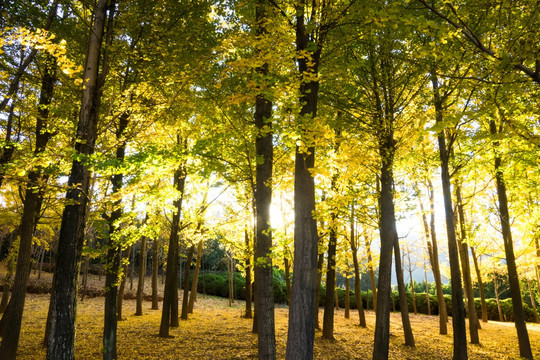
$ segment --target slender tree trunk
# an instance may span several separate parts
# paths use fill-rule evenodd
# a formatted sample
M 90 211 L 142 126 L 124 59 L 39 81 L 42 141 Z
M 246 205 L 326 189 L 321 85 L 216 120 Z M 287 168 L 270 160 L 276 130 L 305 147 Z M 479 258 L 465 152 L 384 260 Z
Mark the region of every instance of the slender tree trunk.
M 410 280 L 411 294 L 412 296 L 413 310 L 416 316 L 417 314 L 417 308 L 415 294 L 415 288 L 414 281 L 412 273 L 413 270 L 410 257 L 410 249 L 407 245 L 408 268 L 408 269 Z
M 466 240 L 466 233 L 464 212 L 464 208 L 460 185 L 458 184 L 455 189 L 456 195 L 460 229 L 461 236 L 457 243 L 460 255 L 463 275 L 464 284 L 467 301 L 467 305 L 469 321 L 469 332 L 472 345 L 473 344 L 479 344 L 478 323 L 478 319 L 476 311 L 470 268 L 470 265 L 468 253 L 468 246 Z
M 371 248 L 371 242 L 368 238 L 367 234 L 365 234 L 365 244 L 367 253 L 368 261 L 368 269 L 370 277 L 370 281 L 371 285 L 373 301 L 373 307 L 374 311 L 376 311 L 377 305 L 377 291 L 375 275 L 375 271 L 374 271 L 372 255 Z
M 453 335 L 454 342 L 453 351 L 453 356 L 455 360 L 467 359 L 467 343 L 465 325 L 465 313 L 464 309 L 460 267 L 456 239 L 454 214 L 452 202 L 450 176 L 449 169 L 449 161 L 452 145 L 452 139 L 448 145 L 444 128 L 438 135 L 438 143 L 441 166 L 441 179 L 443 191 L 447 234 L 448 238 L 448 246 L 451 275 L 452 299 L 452 313 Z M 439 124 L 443 122 L 443 101 L 440 95 L 438 79 L 433 70 L 431 75 L 431 79 L 433 90 L 436 121 Z
M 335 227 L 336 215 L 333 211 L 331 215 L 329 242 L 327 256 L 326 287 L 323 321 L 323 326 L 322 337 L 324 338 L 333 340 L 334 338 L 333 332 L 334 328 L 334 302 L 336 271 L 336 253 L 337 233 Z
M 520 352 L 520 356 L 529 359 L 533 358 L 529 337 L 526 326 L 521 296 L 519 280 L 513 246 L 513 242 L 510 223 L 510 219 L 506 189 L 502 165 L 502 158 L 499 152 L 499 140 L 493 140 L 493 146 L 495 155 L 494 160 L 495 175 L 499 207 L 499 212 L 505 250 L 506 262 L 507 266 L 514 319 L 517 332 Z M 502 126 L 498 130 L 494 120 L 490 120 L 490 133 L 495 138 L 498 134 L 502 133 Z
M 535 319 L 535 323 L 539 323 L 540 321 L 540 320 L 537 309 L 536 303 L 530 281 L 527 277 L 526 279 L 527 285 L 528 286 L 529 294 L 531 300 L 531 304 L 533 309 Z
M 346 287 L 345 292 L 346 290 L 345 297 L 345 313 L 344 315 L 346 319 L 349 319 L 350 317 L 350 283 L 349 272 L 347 271 L 345 275 L 345 285 Z
M 190 285 L 189 280 L 191 264 L 194 254 L 195 250 L 195 246 L 193 244 L 189 249 L 184 271 L 183 294 L 182 306 L 181 317 L 182 320 L 188 320 L 188 309 L 189 295 Z
M 90 34 L 90 38 L 86 58 L 84 79 L 86 79 L 83 91 L 81 109 L 78 124 L 75 151 L 77 155 L 73 163 L 68 182 L 68 189 L 66 197 L 69 201 L 64 209 L 58 242 L 57 261 L 55 272 L 55 285 L 54 289 L 55 307 L 52 314 L 47 352 L 47 359 L 51 360 L 74 359 L 75 325 L 77 298 L 77 287 L 81 253 L 84 240 L 87 199 L 86 195 L 89 189 L 90 177 L 90 170 L 88 165 L 79 160 L 93 153 L 97 132 L 97 124 L 101 98 L 101 89 L 105 79 L 107 62 L 105 56 L 102 63 L 103 71 L 99 74 L 101 48 L 107 13 L 108 9 L 110 18 L 114 17 L 115 1 L 99 0 L 95 8 L 93 25 Z
M 103 341 L 103 360 L 111 360 L 117 358 L 117 348 L 116 344 L 117 336 L 117 321 L 122 319 L 122 306 L 123 294 L 127 264 L 124 268 L 122 284 L 119 293 L 117 288 L 121 256 L 121 244 L 117 239 L 118 223 L 122 216 L 122 199 L 119 199 L 114 202 L 114 207 L 111 215 L 107 217 L 109 230 L 106 273 L 105 288 L 105 303 L 104 318 Z M 129 123 L 129 113 L 125 112 L 120 115 L 118 127 L 116 131 L 116 138 L 119 143 L 116 153 L 116 159 L 119 165 L 124 163 L 126 143 L 124 138 L 124 133 Z M 123 186 L 123 173 L 117 173 L 112 176 L 112 194 L 118 194 Z M 128 249 L 128 260 L 131 246 Z
M 307 141 L 306 148 L 297 145 L 295 151 L 294 202 L 295 219 L 294 240 L 294 259 L 293 279 L 286 352 L 286 359 L 291 360 L 313 359 L 313 351 L 315 327 L 313 313 L 315 305 L 317 273 L 318 238 L 316 220 L 312 217 L 315 210 L 315 187 L 313 175 L 310 171 L 315 165 L 315 149 L 310 140 L 303 137 L 302 141 Z M 308 52 L 310 56 L 298 56 L 299 75 L 302 80 L 300 87 L 300 102 L 302 106 L 299 115 L 303 123 L 307 118 L 315 119 L 317 114 L 317 104 L 319 85 L 318 80 L 305 80 L 317 76 L 320 57 L 322 49 L 317 44 L 313 50 L 308 48 L 309 33 L 305 26 L 304 5 L 300 3 L 296 8 L 296 44 L 298 52 Z
M 169 248 L 167 258 L 167 267 L 161 320 L 159 334 L 160 337 L 169 337 L 169 332 L 173 303 L 174 302 L 178 303 L 177 283 L 178 251 L 178 239 L 179 221 L 182 207 L 182 203 L 186 176 L 183 164 L 181 164 L 174 174 L 174 186 L 179 193 L 178 198 L 174 201 L 175 211 L 172 218 L 171 231 L 169 241 Z
M 125 320 L 123 317 L 123 299 L 125 291 L 125 286 L 127 281 L 128 273 L 129 262 L 125 262 L 122 267 L 121 278 L 119 278 L 120 284 L 119 288 L 117 288 L 116 305 L 116 317 L 117 321 L 121 321 Z M 125 261 L 128 261 L 132 252 L 132 246 L 129 246 L 125 252 Z M 121 261 L 122 255 L 120 249 L 118 249 L 118 256 Z M 118 273 L 119 268 L 116 272 Z
M 256 184 L 255 199 L 256 221 L 255 258 L 255 281 L 257 285 L 255 293 L 257 307 L 258 359 L 276 359 L 274 307 L 272 253 L 272 234 L 270 224 L 270 207 L 272 196 L 273 158 L 272 127 L 272 103 L 263 92 L 257 94 L 256 98 L 254 120 L 258 131 L 255 143 L 257 157 L 263 160 L 256 163 Z M 265 22 L 272 16 L 269 12 L 272 5 L 268 0 L 258 0 L 256 6 L 256 15 L 257 25 L 255 31 L 258 37 L 268 37 L 268 30 Z M 269 67 L 266 62 L 256 68 L 256 74 L 264 84 L 264 77 L 268 77 Z
M 16 266 L 14 253 L 15 251 L 15 244 L 13 244 L 10 249 L 8 253 L 6 265 L 6 274 L 4 278 L 3 290 L 2 297 L 0 304 L 0 314 L 3 314 L 6 310 L 11 292 L 11 288 L 13 276 L 13 274 L 15 271 L 15 266 Z
M 228 256 L 229 256 L 228 263 L 228 276 L 229 282 L 228 280 L 229 289 L 228 293 L 229 297 L 229 308 L 234 302 L 234 276 L 233 256 L 232 251 L 231 251 Z
M 339 304 L 339 299 L 337 287 L 335 287 L 334 290 L 334 299 L 335 309 L 338 310 L 340 309 Z M 335 279 L 334 282 L 334 284 L 337 284 L 337 279 Z
M 380 147 L 382 154 L 386 154 L 382 159 L 380 183 L 381 185 L 379 197 L 380 215 L 380 238 L 381 244 L 377 303 L 375 332 L 373 354 L 373 360 L 388 360 L 389 344 L 390 312 L 391 286 L 391 276 L 392 252 L 397 236 L 395 232 L 394 206 L 393 199 L 393 175 L 391 154 L 393 147 L 393 135 L 387 135 L 386 139 L 382 139 Z
M 445 335 L 448 333 L 447 326 L 447 310 L 442 287 L 442 283 L 439 264 L 438 247 L 435 228 L 435 216 L 434 193 L 433 185 L 429 179 L 428 183 L 430 202 L 430 228 L 431 242 L 428 242 L 428 250 L 431 244 L 430 258 L 431 265 L 436 285 L 437 300 L 439 315 L 439 331 L 441 335 Z
M 135 250 L 134 248 L 132 252 L 131 250 L 131 254 L 129 264 L 129 274 L 130 286 L 130 290 L 133 290 L 133 279 L 134 275 L 135 259 Z
M 482 279 L 481 272 L 476 254 L 476 253 L 473 247 L 472 246 L 470 247 L 474 265 L 475 267 L 479 289 L 481 299 L 482 315 L 482 321 L 487 323 L 488 321 L 488 315 L 486 302 L 485 298 L 484 285 Z
M 291 265 L 289 259 L 286 257 L 284 257 L 285 277 L 286 286 L 287 294 L 287 305 L 290 306 L 290 300 L 291 284 L 291 280 L 290 273 Z
M 159 310 L 158 301 L 158 288 L 157 290 L 158 282 L 159 256 L 159 241 L 157 238 L 153 240 L 152 257 L 152 310 Z
M 501 322 L 505 321 L 502 310 L 500 302 L 499 294 L 498 289 L 498 285 L 497 276 L 495 273 L 493 281 L 494 283 L 494 290 L 496 298 L 497 307 L 498 309 L 499 321 Z
M 393 230 L 395 231 L 394 250 L 394 257 L 395 261 L 396 275 L 398 283 L 399 300 L 400 306 L 400 310 L 403 326 L 405 341 L 405 345 L 412 347 L 415 347 L 415 342 L 413 334 L 409 316 L 407 296 L 405 288 L 403 269 L 401 261 L 400 249 L 399 242 L 397 235 L 397 231 Z M 394 226 L 395 228 L 395 221 Z
M 320 253 L 318 256 L 317 269 L 317 280 L 315 300 L 314 313 L 314 319 L 315 329 L 319 330 L 321 329 L 319 319 L 320 297 L 322 277 L 324 261 L 324 253 Z
M 191 289 L 188 304 L 188 310 L 187 308 L 188 313 L 193 313 L 194 305 L 195 301 L 196 301 L 198 281 L 202 256 L 202 240 L 200 240 L 197 246 L 197 251 L 195 268 L 193 276 Z M 247 282 L 247 275 L 246 280 Z M 251 303 L 251 298 L 250 301 Z
M 251 319 L 252 317 L 252 270 L 251 272 L 252 267 L 251 262 L 252 250 L 249 233 L 247 227 L 245 230 L 245 242 L 246 250 L 245 259 L 246 283 L 245 287 L 246 295 L 246 300 L 245 317 Z
M 351 228 L 351 249 L 353 260 L 354 271 L 355 279 L 355 294 L 359 319 L 359 325 L 364 328 L 367 326 L 365 316 L 363 305 L 360 280 L 361 281 L 360 275 L 360 271 L 358 257 L 358 250 L 356 245 L 357 241 L 353 225 Z M 354 207 L 354 203 L 352 206 Z
M 146 249 L 147 245 L 147 239 L 144 235 L 141 239 L 141 244 L 139 264 L 139 272 L 137 288 L 136 313 L 135 311 L 135 316 L 143 316 L 143 306 L 144 287 L 146 271 L 146 261 L 147 253 Z
M 428 279 L 427 275 L 427 271 L 425 269 L 424 273 L 425 277 L 426 291 L 426 297 L 427 309 L 428 315 L 431 315 L 431 305 L 430 296 Z
M 40 183 L 43 178 L 43 169 L 39 167 L 29 172 L 23 205 L 23 212 L 20 224 L 19 248 L 11 297 L 5 311 L 2 321 L 2 342 L 0 346 L 0 352 L 4 359 L 15 359 L 18 345 L 25 300 L 26 289 L 31 269 L 31 257 L 33 237 L 42 202 L 43 191 L 40 187 Z M 41 85 L 41 90 L 36 121 L 36 134 L 34 154 L 36 158 L 45 151 L 48 142 L 52 135 L 46 128 L 49 116 L 49 107 L 51 103 L 56 80 L 56 60 L 50 57 L 47 57 Z

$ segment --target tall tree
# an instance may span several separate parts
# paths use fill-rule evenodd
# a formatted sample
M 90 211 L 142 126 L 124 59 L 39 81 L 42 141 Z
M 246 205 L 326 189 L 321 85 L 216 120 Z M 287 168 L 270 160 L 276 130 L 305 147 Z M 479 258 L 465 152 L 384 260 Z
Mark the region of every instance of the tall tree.
M 258 131 L 255 142 L 256 146 L 256 156 L 261 160 L 257 161 L 256 168 L 255 200 L 256 224 L 255 251 L 254 255 L 255 263 L 255 298 L 257 318 L 258 354 L 259 359 L 276 359 L 273 278 L 273 270 L 271 254 L 272 242 L 272 235 L 270 221 L 270 207 L 272 199 L 273 142 L 272 137 L 272 103 L 267 94 L 269 90 L 264 80 L 269 74 L 269 64 L 265 62 L 256 69 L 257 81 L 262 84 L 256 96 L 254 120 Z M 267 24 L 272 14 L 269 1 L 264 0 L 258 0 L 256 4 L 256 21 L 255 32 L 257 37 L 268 37 Z
M 457 240 L 455 230 L 455 224 L 452 200 L 449 164 L 453 143 L 455 138 L 451 136 L 448 140 L 444 128 L 439 131 L 438 136 L 437 135 L 441 165 L 441 178 L 443 193 L 448 242 L 449 258 L 451 270 L 452 300 L 452 317 L 454 345 L 453 343 L 454 359 L 467 359 L 467 344 L 465 326 L 465 314 L 463 300 L 463 294 L 461 282 L 461 276 L 457 245 Z M 445 96 L 441 96 L 441 92 L 438 78 L 435 71 L 432 71 L 431 76 L 436 122 L 440 125 L 444 120 L 444 100 Z
M 46 179 L 43 168 L 39 166 L 29 173 L 23 204 L 23 212 L 20 225 L 20 235 L 14 283 L 11 297 L 2 320 L 2 343 L 0 347 L 0 353 L 4 354 L 6 359 L 15 359 L 17 350 L 25 301 L 26 289 L 30 272 L 32 243 L 37 219 L 42 205 L 43 189 L 43 183 Z M 35 158 L 39 157 L 44 151 L 52 135 L 47 128 L 49 120 L 49 107 L 51 103 L 55 86 L 57 65 L 56 60 L 52 56 L 48 56 L 43 71 L 38 109 L 36 121 L 36 134 L 34 154 Z
M 516 265 L 510 221 L 510 217 L 505 179 L 502 164 L 502 157 L 499 149 L 500 143 L 498 138 L 503 131 L 503 127 L 501 124 L 497 125 L 494 119 L 490 119 L 489 128 L 492 138 L 492 142 L 494 154 L 494 167 L 499 207 L 499 214 L 502 231 L 507 266 L 514 319 L 518 337 L 520 356 L 529 359 L 533 359 L 531 347 L 526 325 L 522 302 L 520 285 Z M 499 107 L 498 114 L 504 116 Z

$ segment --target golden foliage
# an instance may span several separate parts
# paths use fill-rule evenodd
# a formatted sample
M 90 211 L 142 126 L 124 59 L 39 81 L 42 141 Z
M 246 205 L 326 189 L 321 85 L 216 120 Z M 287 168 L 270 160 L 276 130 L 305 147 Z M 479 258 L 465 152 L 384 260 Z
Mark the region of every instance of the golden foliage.
M 200 295 L 196 305 L 195 312 L 189 320 L 180 322 L 180 327 L 171 329 L 172 338 L 161 338 L 157 336 L 162 310 L 149 310 L 151 304 L 145 303 L 143 316 L 134 316 L 135 300 L 124 301 L 124 312 L 128 319 L 118 324 L 118 359 L 240 359 L 257 358 L 256 335 L 251 333 L 252 321 L 242 317 L 244 302 L 238 301 L 231 307 L 227 307 L 227 300 Z M 403 335 L 399 313 L 391 313 L 390 359 L 452 359 L 452 333 L 443 336 L 438 334 L 438 317 L 410 314 L 417 347 L 409 348 L 403 345 Z M 357 326 L 356 310 L 351 312 L 351 319 L 345 319 L 343 309 L 336 312 L 335 335 L 336 341 L 322 340 L 320 332 L 316 333 L 314 357 L 318 359 L 371 359 L 375 314 L 371 311 L 366 312 L 368 327 L 364 329 Z M 78 359 L 101 359 L 101 347 L 104 298 L 90 298 L 79 304 L 78 309 L 76 354 Z M 480 332 L 481 345 L 469 345 L 469 359 L 519 359 L 516 332 L 513 323 L 488 322 Z M 27 298 L 18 357 L 22 359 L 45 359 L 45 349 L 41 346 L 48 304 L 49 295 L 28 295 Z M 276 311 L 276 342 L 278 358 L 285 358 L 288 310 L 280 306 Z M 528 324 L 529 334 L 535 357 L 540 357 L 540 324 Z

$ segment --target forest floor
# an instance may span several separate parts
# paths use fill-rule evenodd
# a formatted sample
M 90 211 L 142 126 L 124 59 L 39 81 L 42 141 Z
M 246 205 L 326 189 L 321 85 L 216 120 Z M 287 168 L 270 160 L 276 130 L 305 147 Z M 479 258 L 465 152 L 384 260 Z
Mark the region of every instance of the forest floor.
M 157 336 L 162 310 L 150 310 L 151 302 L 144 302 L 144 316 L 135 316 L 135 300 L 124 300 L 123 313 L 126 319 L 118 324 L 118 359 L 256 359 L 257 349 L 257 337 L 251 332 L 252 320 L 242 317 L 245 302 L 237 300 L 230 308 L 226 299 L 199 294 L 194 312 L 187 321 L 181 321 L 179 328 L 171 328 L 170 334 L 174 337 L 165 339 Z M 370 359 L 372 351 L 375 316 L 374 311 L 366 311 L 367 328 L 359 328 L 358 323 L 358 312 L 352 309 L 349 320 L 344 318 L 344 310 L 335 310 L 335 340 L 322 339 L 320 330 L 315 333 L 314 359 Z M 390 359 L 452 359 L 452 347 L 451 317 L 449 319 L 449 335 L 438 335 L 438 317 L 411 314 L 411 321 L 416 343 L 415 349 L 403 345 L 403 333 L 399 313 L 391 313 Z M 77 359 L 101 359 L 104 297 L 88 297 L 78 303 L 76 355 Z M 42 345 L 49 298 L 49 294 L 27 294 L 19 350 L 19 359 L 45 359 L 45 350 Z M 516 331 L 513 324 L 490 321 L 479 331 L 481 345 L 468 345 L 469 359 L 519 359 Z M 285 355 L 287 333 L 288 307 L 278 306 L 276 310 L 276 337 L 277 357 L 282 360 Z M 540 359 L 540 324 L 527 323 L 534 357 Z M 92 285 L 97 287 L 100 282 L 92 276 Z M 322 308 L 319 316 L 322 324 Z

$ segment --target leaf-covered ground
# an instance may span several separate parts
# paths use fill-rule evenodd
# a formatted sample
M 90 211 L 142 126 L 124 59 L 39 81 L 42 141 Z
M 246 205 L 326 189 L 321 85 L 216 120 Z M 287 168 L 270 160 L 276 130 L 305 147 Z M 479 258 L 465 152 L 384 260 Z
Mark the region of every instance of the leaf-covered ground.
M 243 302 L 237 302 L 229 308 L 226 299 L 198 296 L 195 312 L 188 321 L 180 321 L 180 327 L 171 329 L 172 338 L 164 339 L 157 336 L 162 311 L 150 310 L 150 303 L 144 303 L 144 316 L 134 316 L 135 300 L 124 300 L 124 311 L 125 321 L 119 322 L 118 335 L 118 353 L 120 359 L 240 359 L 256 358 L 256 336 L 251 333 L 252 321 L 242 317 Z M 399 313 L 392 313 L 390 359 L 452 359 L 452 334 L 442 336 L 438 334 L 438 317 L 410 314 L 416 341 L 416 348 L 403 347 L 403 335 Z M 320 332 L 316 332 L 315 359 L 369 359 L 371 356 L 375 315 L 372 311 L 366 312 L 368 327 L 364 329 L 357 326 L 358 318 L 356 311 L 351 311 L 351 319 L 345 319 L 343 309 L 335 312 L 335 341 L 323 340 Z M 103 321 L 104 297 L 86 298 L 78 307 L 76 359 L 101 359 L 101 336 Z M 470 359 L 519 359 L 516 333 L 513 323 L 491 322 L 487 324 L 482 323 L 483 328 L 480 332 L 481 345 L 469 345 Z M 29 294 L 27 298 L 19 351 L 19 359 L 45 359 L 45 349 L 41 346 L 45 323 L 49 296 Z M 284 358 L 287 333 L 287 308 L 276 308 L 276 339 L 278 358 Z M 527 324 L 535 358 L 540 358 L 540 324 Z

